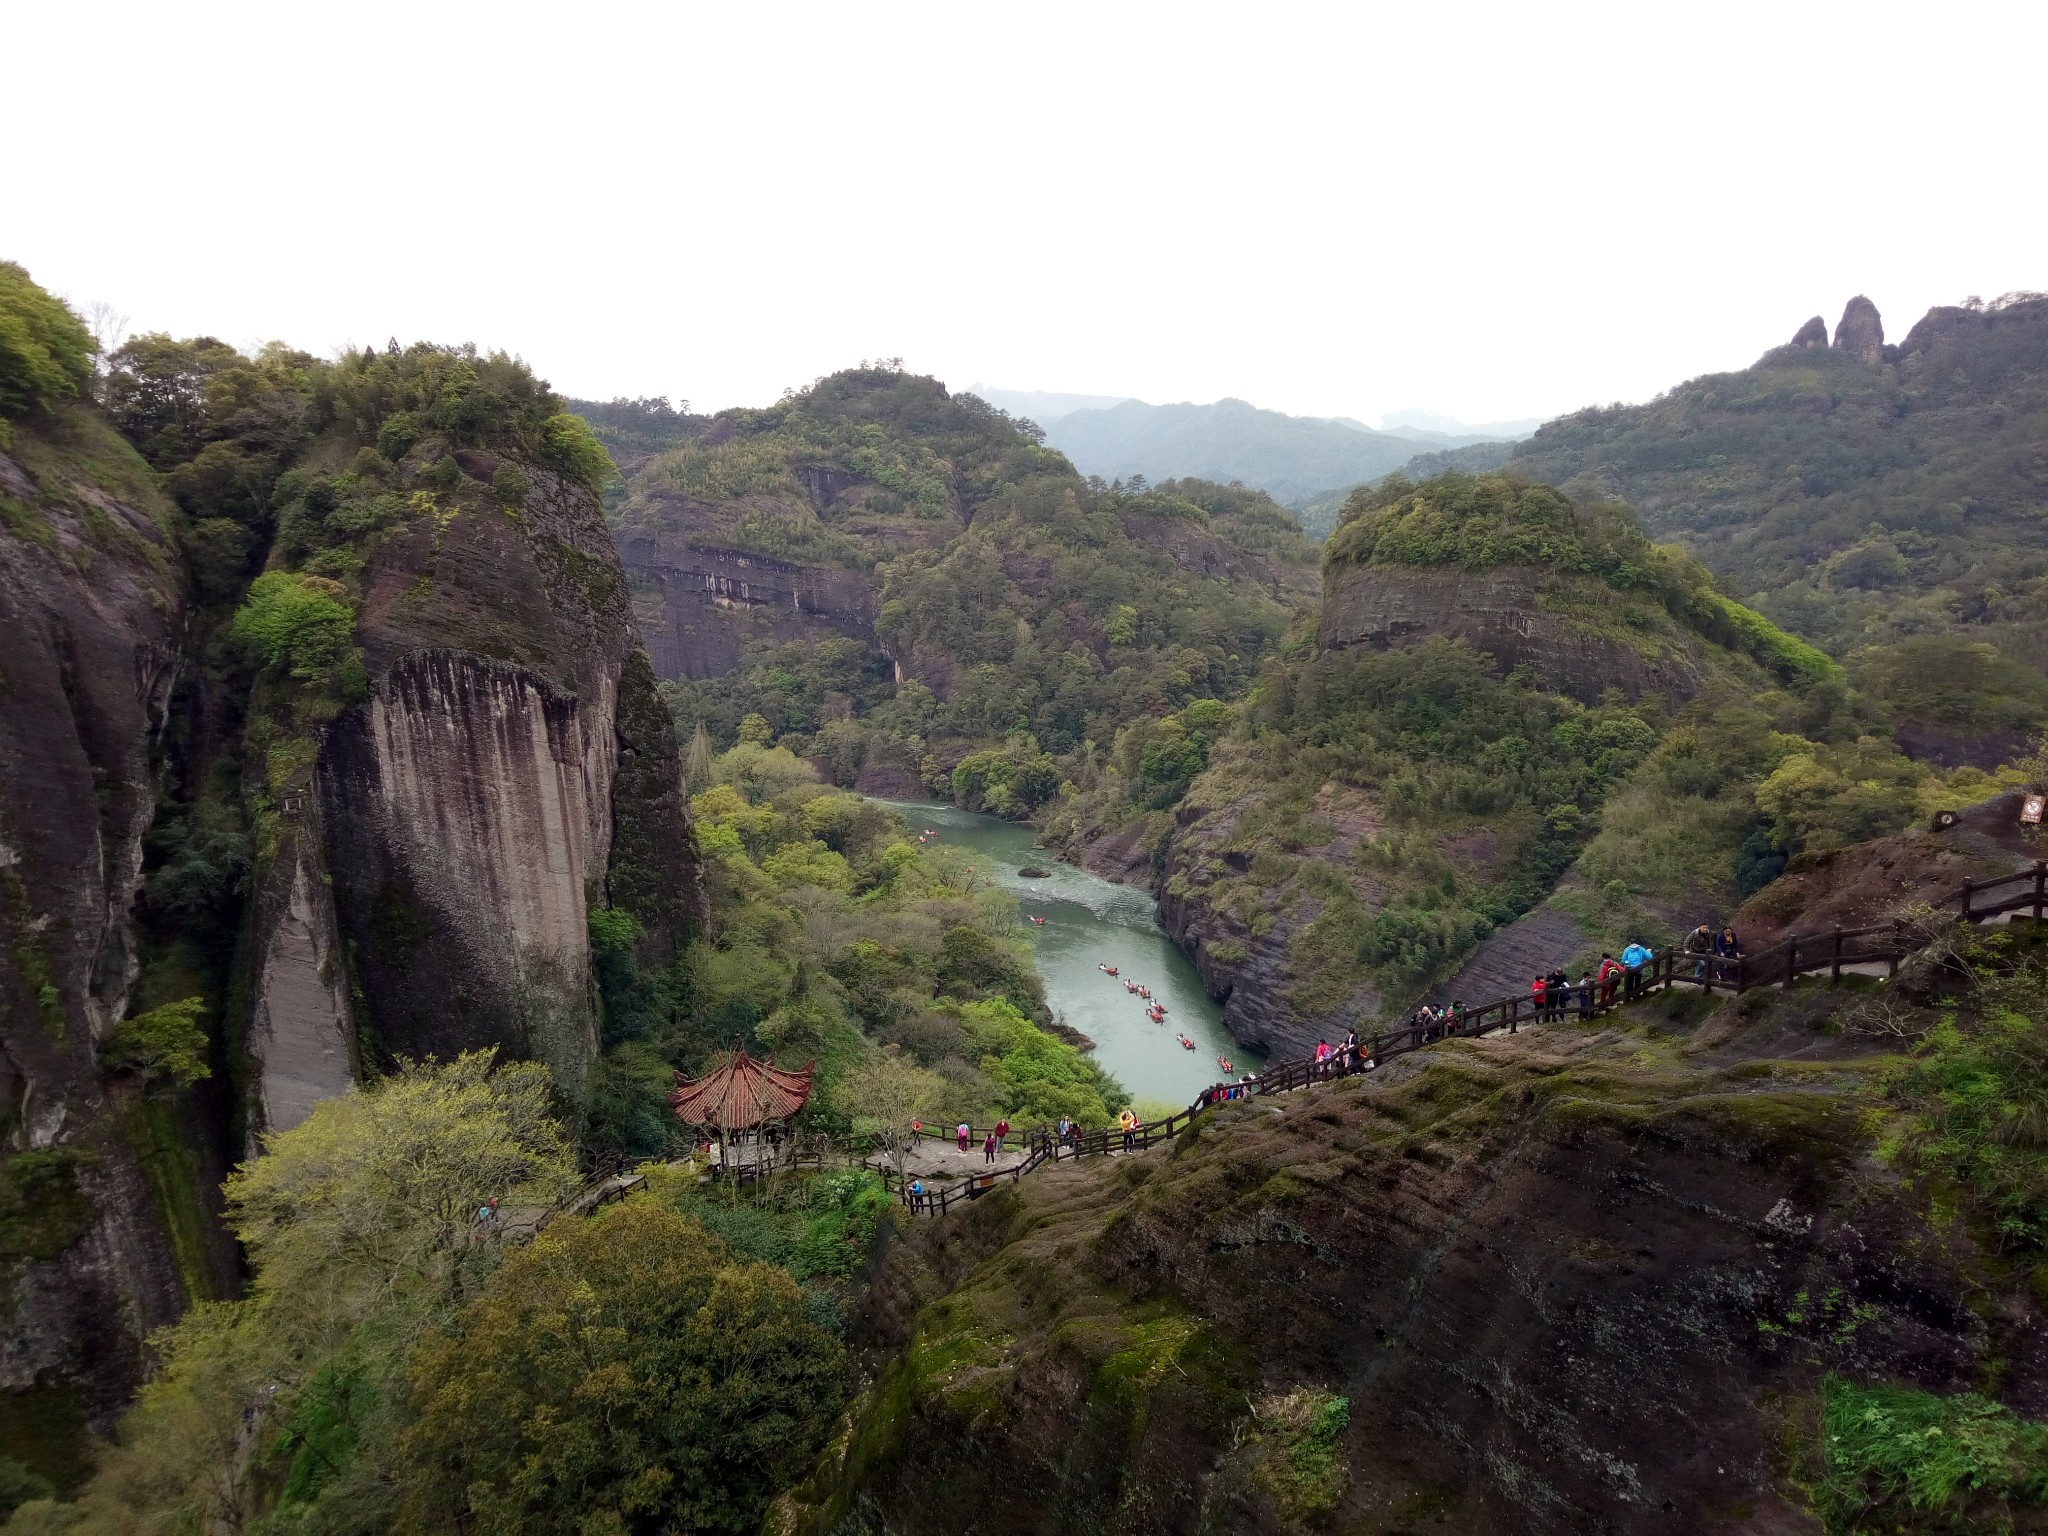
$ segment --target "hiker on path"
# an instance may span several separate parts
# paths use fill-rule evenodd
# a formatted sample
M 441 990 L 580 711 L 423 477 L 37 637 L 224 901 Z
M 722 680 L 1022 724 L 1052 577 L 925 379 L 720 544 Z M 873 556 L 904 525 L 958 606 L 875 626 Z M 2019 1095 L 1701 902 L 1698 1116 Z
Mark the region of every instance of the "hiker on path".
M 1534 1017 L 1538 1022 L 1546 1021 L 1549 1017 L 1546 1005 L 1547 977 L 1540 975 L 1532 980 L 1530 989 L 1534 1004 Z
M 1644 967 L 1655 958 L 1654 951 L 1633 940 L 1624 950 L 1621 957 L 1621 966 L 1624 973 L 1624 1000 L 1632 1000 L 1638 996 L 1642 987 Z
M 1578 997 L 1578 1014 L 1583 1021 L 1592 1018 L 1594 1013 L 1594 983 L 1591 975 L 1582 975 L 1577 987 Z
M 999 1146 L 1006 1146 L 1007 1138 L 1010 1131 L 1010 1126 L 1006 1117 L 999 1120 L 995 1129 L 995 1134 Z
M 969 1124 L 962 1122 L 956 1128 L 956 1135 L 959 1151 L 964 1153 L 969 1150 L 971 1138 L 971 1128 Z
M 1561 966 L 1552 970 L 1547 977 L 1546 997 L 1552 1006 L 1552 1022 L 1561 1022 L 1566 1018 L 1570 991 L 1570 978 Z
M 1618 982 L 1622 974 L 1622 967 L 1611 954 L 1603 951 L 1596 975 L 1600 990 L 1599 999 L 1601 1007 L 1609 1007 L 1613 1005 Z
M 912 1211 L 921 1210 L 925 1202 L 925 1189 L 920 1179 L 913 1179 L 909 1187 L 910 1204 Z
M 1134 1149 L 1134 1137 L 1139 1121 L 1132 1109 L 1126 1108 L 1119 1117 L 1119 1124 L 1122 1131 L 1122 1142 L 1124 1150 L 1129 1151 Z
M 921 1120 L 913 1120 L 912 1125 L 911 1145 L 914 1150 L 920 1144 L 923 1127 Z
M 995 1131 L 991 1130 L 986 1135 L 983 1148 L 985 1165 L 997 1162 L 998 1152 L 998 1139 Z
M 1706 979 L 1710 959 L 1715 952 L 1716 936 L 1709 924 L 1701 923 L 1687 938 L 1684 944 L 1684 953 L 1695 957 L 1693 975 L 1696 980 Z

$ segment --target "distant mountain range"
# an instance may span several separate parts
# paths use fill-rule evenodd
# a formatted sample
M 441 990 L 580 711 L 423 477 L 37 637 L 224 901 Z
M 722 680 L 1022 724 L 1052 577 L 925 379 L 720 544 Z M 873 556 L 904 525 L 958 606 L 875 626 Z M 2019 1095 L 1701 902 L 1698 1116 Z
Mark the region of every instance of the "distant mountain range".
M 1133 397 L 1003 389 L 990 385 L 976 383 L 966 391 L 1015 416 L 1028 419 L 1047 428 L 1056 420 L 1080 410 L 1113 408 L 1126 402 Z
M 1142 476 L 1153 482 L 1186 477 L 1251 485 L 1287 503 L 1379 478 L 1419 455 L 1489 441 L 1483 434 L 1452 436 L 1430 431 L 1390 434 L 1349 419 L 1300 417 L 1258 408 L 1242 400 L 1154 405 L 1136 399 L 1057 410 L 1060 404 L 1087 396 L 1029 396 L 1021 392 L 980 389 L 982 398 L 1044 426 L 1048 444 L 1064 453 L 1082 473 L 1112 480 Z

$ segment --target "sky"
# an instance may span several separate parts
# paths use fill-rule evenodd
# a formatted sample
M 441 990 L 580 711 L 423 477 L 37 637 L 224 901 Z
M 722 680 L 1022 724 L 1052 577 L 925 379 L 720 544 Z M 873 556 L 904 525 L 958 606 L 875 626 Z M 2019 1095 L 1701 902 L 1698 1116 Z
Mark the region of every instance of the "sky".
M 2048 6 L 2008 4 L 1367 4 L 695 4 L 116 4 L 14 0 L 5 8 L 11 121 L 32 126 L 0 206 L 0 253 L 79 305 L 101 299 L 144 329 L 332 351 L 393 336 L 509 349 L 573 396 L 666 395 L 704 409 L 766 402 L 835 368 L 887 356 L 951 382 L 1200 402 L 1233 395 L 1275 410 L 1364 420 L 1416 406 L 1470 421 L 1553 415 L 1589 403 L 1643 399 L 1696 374 L 1744 366 L 1818 311 L 1833 325 L 1851 294 L 1868 293 L 1895 339 L 1930 305 L 2048 285 L 2048 218 L 2037 71 L 2048 45 Z

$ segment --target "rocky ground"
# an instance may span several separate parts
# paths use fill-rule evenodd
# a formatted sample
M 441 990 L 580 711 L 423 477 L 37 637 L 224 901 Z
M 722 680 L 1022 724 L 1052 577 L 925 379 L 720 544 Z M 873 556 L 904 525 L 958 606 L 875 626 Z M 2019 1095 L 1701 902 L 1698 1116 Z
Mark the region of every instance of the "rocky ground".
M 1656 997 L 1612 1020 L 1446 1044 L 1373 1075 L 1219 1110 L 1158 1154 L 1048 1170 L 906 1236 L 882 1266 L 856 1333 L 873 1375 L 836 1448 L 770 1527 L 793 1532 L 1121 1531 L 1620 1532 L 1817 1530 L 1800 1487 L 1814 1453 L 1819 1384 L 1829 1371 L 1953 1393 L 1992 1379 L 2006 1404 L 2036 1418 L 2048 1412 L 2048 1341 L 2039 1300 L 1999 1280 L 1958 1230 L 1937 1226 L 1875 1149 L 1868 1117 L 1877 1044 L 1829 1022 L 1874 983 L 1863 980 L 1709 1002 L 1686 993 Z

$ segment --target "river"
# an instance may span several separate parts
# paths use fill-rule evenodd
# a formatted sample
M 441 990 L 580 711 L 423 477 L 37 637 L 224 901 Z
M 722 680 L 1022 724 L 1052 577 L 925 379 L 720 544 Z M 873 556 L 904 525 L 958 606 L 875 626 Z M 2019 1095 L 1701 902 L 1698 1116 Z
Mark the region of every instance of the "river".
M 1263 1056 L 1234 1042 L 1221 1022 L 1222 1008 L 1208 996 L 1195 970 L 1154 918 L 1154 901 L 1146 890 L 1109 882 L 1033 848 L 1034 831 L 1030 826 L 945 805 L 884 801 L 921 831 L 934 830 L 939 844 L 965 848 L 990 860 L 998 885 L 1017 896 L 1024 916 L 1045 921 L 1024 923 L 1053 1011 L 1096 1043 L 1095 1060 L 1136 1097 L 1185 1107 L 1201 1089 L 1220 1080 L 1219 1055 L 1231 1061 L 1238 1075 L 1261 1069 Z M 1126 992 L 1122 978 L 1138 979 L 1168 1011 L 1162 1024 L 1149 1021 L 1143 1000 Z M 1044 868 L 1048 878 L 1025 878 L 1018 872 L 1025 867 Z M 1176 1043 L 1179 1032 L 1194 1040 L 1191 1052 Z M 1098 966 L 1117 966 L 1121 977 L 1108 977 Z

